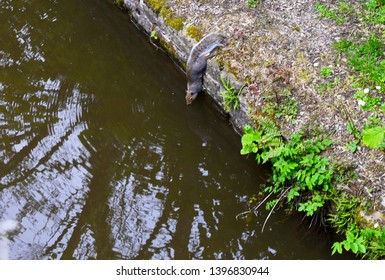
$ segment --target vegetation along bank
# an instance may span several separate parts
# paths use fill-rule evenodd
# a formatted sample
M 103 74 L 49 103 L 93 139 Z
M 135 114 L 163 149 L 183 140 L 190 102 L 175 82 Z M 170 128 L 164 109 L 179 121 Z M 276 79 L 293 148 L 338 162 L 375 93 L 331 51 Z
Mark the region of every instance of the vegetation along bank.
M 258 206 L 272 210 L 283 206 L 292 211 L 298 211 L 309 217 L 312 225 L 330 226 L 346 238 L 333 244 L 331 253 L 336 254 L 349 249 L 362 258 L 373 259 L 385 259 L 385 168 L 384 159 L 385 137 L 385 30 L 385 0 L 375 0 L 303 1 L 299 0 L 189 1 L 171 0 L 114 0 L 116 5 L 129 13 L 133 21 L 148 33 L 154 43 L 159 44 L 184 68 L 190 49 L 205 35 L 212 32 L 222 32 L 228 36 L 228 44 L 209 62 L 204 80 L 205 92 L 227 112 L 236 130 L 242 134 L 242 154 L 255 157 L 258 162 L 272 165 L 272 176 L 259 195 L 250 199 L 250 212 L 257 211 Z

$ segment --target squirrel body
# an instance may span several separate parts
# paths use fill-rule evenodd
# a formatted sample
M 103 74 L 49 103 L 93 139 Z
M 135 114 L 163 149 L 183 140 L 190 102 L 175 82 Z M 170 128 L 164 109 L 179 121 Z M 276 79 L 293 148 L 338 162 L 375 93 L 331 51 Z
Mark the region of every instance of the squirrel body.
M 207 65 L 207 60 L 213 57 L 217 53 L 218 49 L 226 45 L 227 40 L 227 36 L 221 33 L 210 33 L 204 37 L 192 48 L 188 58 L 186 66 L 187 84 L 186 101 L 187 105 L 191 104 L 202 89 L 203 85 L 203 76 L 205 72 Z

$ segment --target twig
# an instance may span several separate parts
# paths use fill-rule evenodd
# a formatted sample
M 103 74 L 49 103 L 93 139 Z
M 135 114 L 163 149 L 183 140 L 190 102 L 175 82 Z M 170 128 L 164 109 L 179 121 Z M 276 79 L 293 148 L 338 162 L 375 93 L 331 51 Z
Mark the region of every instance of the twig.
M 236 215 L 236 219 L 238 220 L 238 217 L 242 215 L 248 214 L 252 212 L 256 215 L 255 211 L 270 197 L 273 192 L 270 192 L 269 195 L 268 195 L 260 202 L 259 203 L 259 204 L 251 209 L 240 213 Z
M 271 191 L 260 203 L 251 210 L 249 210 L 254 212 L 269 198 L 273 193 L 273 191 Z
M 264 228 L 268 220 L 275 208 L 278 204 L 280 201 L 288 191 L 288 190 L 292 188 L 287 188 L 281 195 L 278 200 L 274 205 L 270 211 L 266 219 L 265 220 L 265 221 L 262 228 L 261 233 L 263 233 Z

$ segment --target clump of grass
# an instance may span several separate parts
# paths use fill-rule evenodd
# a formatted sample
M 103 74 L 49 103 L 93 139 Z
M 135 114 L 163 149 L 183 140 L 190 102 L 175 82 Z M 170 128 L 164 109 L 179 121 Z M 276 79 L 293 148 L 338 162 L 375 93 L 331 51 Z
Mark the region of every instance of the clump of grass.
M 340 11 L 342 10 L 334 10 L 330 8 L 325 5 L 321 4 L 318 1 L 315 5 L 315 9 L 319 12 L 321 17 L 333 20 L 334 21 L 338 24 L 343 24 L 345 23 L 345 19 L 344 14 Z
M 372 34 L 369 38 L 359 43 L 347 40 L 341 40 L 334 45 L 338 52 L 346 54 L 350 67 L 357 73 L 354 77 L 354 86 L 358 89 L 354 96 L 358 101 L 362 109 L 367 111 L 371 111 L 375 114 L 379 113 L 382 114 L 385 112 L 385 104 L 383 99 L 385 78 L 385 46 L 383 42 L 376 34 Z M 375 124 L 368 122 L 362 132 L 362 140 L 363 144 L 370 148 L 385 148 L 385 125 L 379 120 Z
M 334 20 L 338 23 L 344 23 L 340 18 L 356 18 L 355 21 L 359 20 L 364 31 L 357 34 L 355 38 L 343 39 L 333 45 L 339 54 L 344 54 L 352 71 L 349 77 L 349 81 L 357 91 L 354 95 L 361 109 L 372 113 L 370 118 L 376 119 L 375 124 L 369 119 L 367 119 L 363 129 L 359 131 L 355 129 L 354 134 L 355 140 L 347 146 L 353 152 L 355 152 L 360 141 L 366 146 L 370 148 L 385 148 L 385 122 L 384 118 L 385 110 L 385 102 L 384 98 L 385 90 L 385 45 L 383 41 L 384 34 L 381 27 L 385 22 L 385 0 L 369 0 L 358 3 L 352 4 L 345 0 L 339 0 L 338 3 L 328 3 L 324 5 L 319 2 L 315 4 L 315 9 L 319 11 L 321 17 Z M 318 89 L 321 93 L 332 89 L 334 85 L 330 80 L 325 79 L 329 77 L 334 74 L 325 67 L 320 70 L 320 76 L 326 80 L 320 84 Z M 350 120 L 347 125 L 348 131 L 354 125 Z
M 361 87 L 381 85 L 385 83 L 385 60 L 384 52 L 385 50 L 383 41 L 376 35 L 372 34 L 368 39 L 359 44 L 348 40 L 341 40 L 334 45 L 337 50 L 342 53 L 345 53 L 348 59 L 350 65 L 354 71 L 358 71 L 361 75 L 356 82 L 356 85 Z
M 385 24 L 385 1 L 381 0 L 369 0 L 365 2 L 366 11 L 365 15 L 365 19 L 373 23 L 381 24 Z
M 320 74 L 323 77 L 329 77 L 331 76 L 333 72 L 331 68 L 329 67 L 323 67 L 322 69 L 321 67 Z

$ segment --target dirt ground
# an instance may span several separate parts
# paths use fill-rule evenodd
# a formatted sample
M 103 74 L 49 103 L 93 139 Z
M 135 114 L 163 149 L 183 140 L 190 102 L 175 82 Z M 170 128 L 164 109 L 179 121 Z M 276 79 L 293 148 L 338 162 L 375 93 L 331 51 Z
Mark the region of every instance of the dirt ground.
M 337 55 L 332 46 L 334 42 L 353 36 L 359 32 L 363 34 L 369 33 L 367 28 L 354 18 L 347 18 L 344 24 L 338 24 L 331 19 L 321 18 L 320 13 L 315 8 L 316 0 L 262 0 L 254 7 L 250 7 L 247 1 L 200 0 L 196 1 L 178 0 L 166 0 L 162 1 L 177 15 L 185 19 L 184 27 L 195 26 L 204 34 L 216 31 L 223 32 L 229 36 L 229 45 L 221 51 L 217 57 L 236 78 L 248 84 L 243 92 L 254 113 L 271 101 L 278 103 L 284 100 L 295 100 L 298 110 L 293 118 L 282 117 L 278 121 L 285 136 L 304 129 L 313 135 L 323 133 L 329 135 L 335 141 L 327 153 L 329 158 L 338 163 L 352 168 L 359 177 L 346 184 L 336 187 L 376 202 L 373 211 L 381 211 L 385 206 L 385 175 L 384 152 L 380 149 L 370 149 L 361 144 L 353 154 L 346 145 L 355 138 L 347 131 L 347 122 L 352 121 L 358 129 L 362 129 L 370 113 L 361 109 L 353 94 L 357 91 L 350 83 L 348 78 L 350 74 L 344 55 Z M 332 89 L 320 91 L 320 85 L 338 76 L 339 82 L 334 84 Z M 332 77 L 321 77 L 320 72 L 323 67 L 332 69 Z M 353 6 L 361 1 L 350 1 Z M 294 112 L 287 112 L 288 116 Z

